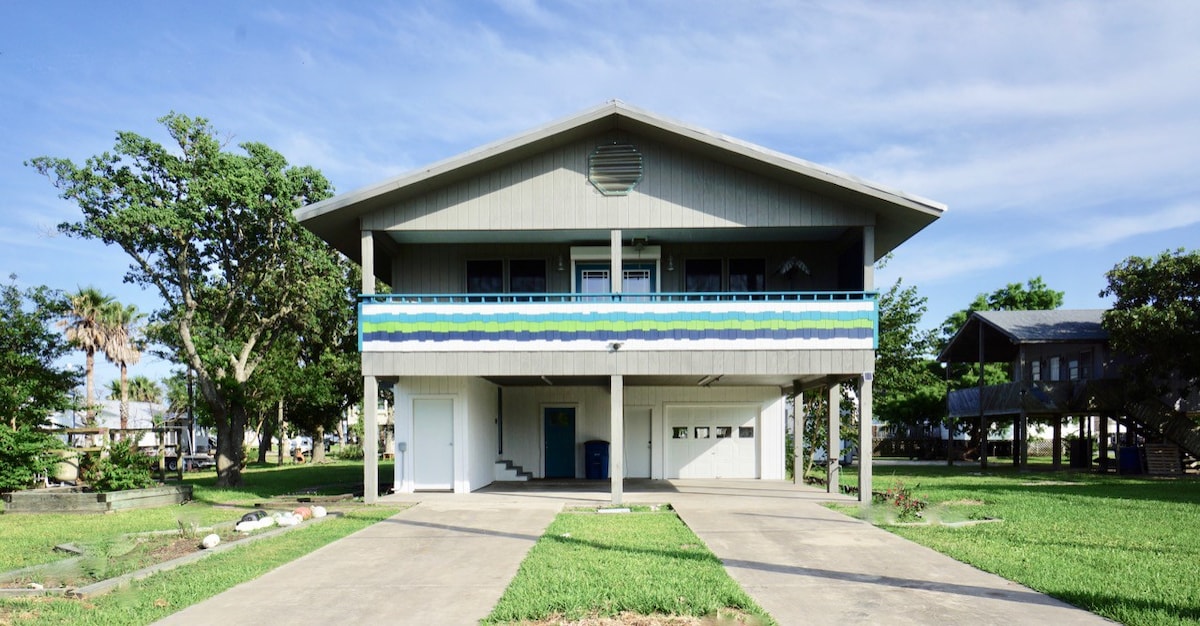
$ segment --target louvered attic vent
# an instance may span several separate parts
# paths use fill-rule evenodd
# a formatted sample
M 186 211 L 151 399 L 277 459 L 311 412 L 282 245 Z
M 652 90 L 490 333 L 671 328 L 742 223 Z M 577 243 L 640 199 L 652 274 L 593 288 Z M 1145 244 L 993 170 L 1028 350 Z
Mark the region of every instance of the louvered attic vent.
M 623 143 L 598 146 L 589 157 L 589 180 L 603 195 L 626 195 L 638 184 L 643 174 L 643 156 L 632 144 Z

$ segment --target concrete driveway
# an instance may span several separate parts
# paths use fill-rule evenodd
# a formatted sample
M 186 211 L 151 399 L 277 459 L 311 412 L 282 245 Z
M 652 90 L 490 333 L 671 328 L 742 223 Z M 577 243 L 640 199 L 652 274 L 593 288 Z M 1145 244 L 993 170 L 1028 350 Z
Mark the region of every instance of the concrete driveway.
M 625 503 L 669 503 L 725 564 L 730 574 L 781 624 L 1103 624 L 1111 622 L 991 574 L 983 572 L 874 527 L 826 509 L 822 502 L 848 499 L 784 482 L 725 480 L 626 481 Z M 490 612 L 531 546 L 563 506 L 608 503 L 607 482 L 537 481 L 495 484 L 473 494 L 402 494 L 385 497 L 386 502 L 418 502 L 415 507 L 163 620 L 160 624 L 326 624 L 333 623 L 474 624 Z

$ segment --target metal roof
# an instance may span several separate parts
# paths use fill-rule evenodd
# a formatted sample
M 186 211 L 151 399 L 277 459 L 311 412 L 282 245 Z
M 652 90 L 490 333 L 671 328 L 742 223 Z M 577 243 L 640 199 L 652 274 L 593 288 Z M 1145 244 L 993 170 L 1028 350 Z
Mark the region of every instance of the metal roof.
M 877 216 L 876 258 L 880 258 L 940 216 L 946 209 L 946 205 L 893 189 L 734 138 L 664 118 L 615 100 L 607 103 L 519 135 L 488 144 L 419 169 L 297 209 L 294 214 L 302 224 L 356 261 L 360 255 L 360 218 L 373 211 L 527 157 L 590 136 L 614 129 L 640 134 L 743 169 L 792 184 L 875 211 Z
M 1020 345 L 1055 343 L 1100 343 L 1108 340 L 1108 334 L 1102 325 L 1103 309 L 1008 311 L 974 311 L 964 325 L 954 336 L 938 357 L 938 361 L 959 362 L 979 362 L 980 334 L 982 331 L 983 355 L 985 362 L 1009 362 L 1015 359 Z

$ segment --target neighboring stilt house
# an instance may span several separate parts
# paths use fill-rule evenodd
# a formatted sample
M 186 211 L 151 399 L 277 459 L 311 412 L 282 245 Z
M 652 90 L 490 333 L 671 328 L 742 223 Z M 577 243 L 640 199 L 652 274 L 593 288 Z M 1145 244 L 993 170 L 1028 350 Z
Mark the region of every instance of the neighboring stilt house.
M 1110 450 L 1140 454 L 1130 440 L 1136 436 L 1153 441 L 1164 439 L 1175 445 L 1166 447 L 1146 446 L 1145 451 L 1153 460 L 1173 460 L 1173 467 L 1178 467 L 1180 446 L 1194 455 L 1200 451 L 1200 430 L 1186 413 L 1153 398 L 1136 402 L 1129 401 L 1119 369 L 1121 356 L 1110 353 L 1107 333 L 1102 325 L 1103 310 L 1042 310 L 1034 311 L 981 311 L 972 313 L 937 359 L 949 363 L 1010 363 L 1012 383 L 951 391 L 948 400 L 950 417 L 960 420 L 978 419 L 983 424 L 1013 425 L 1013 463 L 1023 467 L 1027 462 L 1029 421 L 1049 422 L 1052 429 L 1053 466 L 1061 466 L 1063 421 L 1078 420 L 1078 436 L 1072 443 L 1072 467 L 1091 468 L 1093 455 L 1098 455 L 1105 470 L 1123 464 L 1142 466 L 1140 460 L 1109 454 Z M 1092 440 L 1097 441 L 1097 451 L 1089 447 Z
M 375 406 L 379 384 L 392 385 L 395 396 L 395 489 L 472 491 L 499 479 L 609 477 L 614 501 L 621 501 L 622 478 L 785 478 L 785 404 L 790 393 L 836 381 L 857 380 L 862 417 L 864 493 L 870 494 L 871 380 L 879 325 L 873 263 L 942 215 L 943 206 L 725 136 L 674 122 L 614 101 L 567 119 L 296 211 L 300 222 L 364 267 L 359 317 L 366 414 L 367 500 L 376 494 Z M 375 278 L 388 285 L 391 293 L 375 293 Z

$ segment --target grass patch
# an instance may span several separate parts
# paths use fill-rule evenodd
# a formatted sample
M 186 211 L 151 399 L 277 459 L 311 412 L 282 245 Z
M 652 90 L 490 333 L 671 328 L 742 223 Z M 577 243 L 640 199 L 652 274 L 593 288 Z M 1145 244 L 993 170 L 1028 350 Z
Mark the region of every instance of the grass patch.
M 314 525 L 209 557 L 202 566 L 183 568 L 158 574 L 108 595 L 84 601 L 55 597 L 37 597 L 0 600 L 0 624 L 26 625 L 71 623 L 75 625 L 148 624 L 296 559 L 316 549 L 395 514 L 399 509 L 369 507 L 351 511 L 345 517 Z
M 877 468 L 874 479 L 877 491 L 900 482 L 931 503 L 924 517 L 946 521 L 997 518 L 1003 522 L 960 527 L 883 525 L 890 531 L 960 560 L 1122 623 L 1134 626 L 1200 623 L 1200 524 L 1200 480 L 1136 478 L 1083 473 L 1017 472 L 1006 466 L 980 473 L 978 466 Z M 849 513 L 858 507 L 838 507 Z
M 296 493 L 347 493 L 362 485 L 363 462 L 335 462 L 321 465 L 250 465 L 244 472 L 245 487 L 237 489 L 216 489 L 214 471 L 187 473 L 183 482 L 193 484 L 195 500 L 184 505 L 96 514 L 0 514 L 0 572 L 63 560 L 73 556 L 53 549 L 56 544 L 71 543 L 82 546 L 111 546 L 115 550 L 128 543 L 127 534 L 177 530 L 180 536 L 196 533 L 196 528 L 237 520 L 257 502 L 273 497 Z M 84 601 L 53 597 L 0 599 L 0 624 L 140 624 L 154 621 L 290 561 L 328 543 L 397 513 L 399 508 L 365 507 L 351 501 L 330 505 L 346 515 L 206 558 L 201 566 L 161 573 L 106 596 Z M 145 564 L 142 556 L 130 564 L 117 566 L 122 570 Z M 391 476 L 391 464 L 380 464 L 380 476 Z
M 484 624 L 536 623 L 557 623 L 544 620 L 579 620 L 598 617 L 613 617 L 630 613 L 641 615 L 715 616 L 723 612 L 754 616 L 754 623 L 774 623 L 728 575 L 720 562 L 673 511 L 650 511 L 603 515 L 593 512 L 574 511 L 561 513 L 531 550 L 505 593 Z

